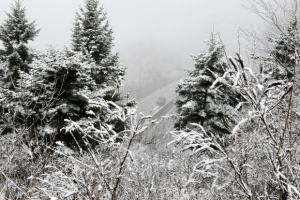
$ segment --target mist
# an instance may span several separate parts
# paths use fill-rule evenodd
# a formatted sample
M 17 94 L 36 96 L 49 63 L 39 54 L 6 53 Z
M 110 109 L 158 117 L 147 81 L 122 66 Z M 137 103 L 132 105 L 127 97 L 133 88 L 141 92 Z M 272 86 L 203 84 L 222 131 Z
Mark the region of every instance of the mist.
M 190 54 L 196 54 L 207 49 L 203 41 L 207 40 L 211 32 L 219 32 L 228 54 L 231 55 L 244 46 L 242 40 L 239 47 L 238 34 L 240 28 L 245 29 L 259 27 L 264 23 L 256 15 L 245 9 L 242 5 L 247 5 L 247 0 L 165 0 L 161 1 L 145 0 L 128 0 L 124 1 L 118 0 L 103 0 L 101 2 L 106 10 L 111 25 L 114 31 L 114 51 L 119 53 L 121 65 L 127 68 L 124 84 L 126 86 L 153 84 L 153 81 L 158 82 L 178 76 L 182 76 L 184 72 L 183 68 L 192 69 L 194 64 Z M 27 0 L 23 0 L 23 4 L 27 9 L 27 15 L 29 20 L 36 20 L 37 27 L 41 29 L 38 39 L 29 44 L 32 48 L 43 51 L 51 44 L 59 48 L 70 47 L 71 31 L 76 11 L 79 7 L 84 5 L 84 0 L 53 0 L 49 1 Z M 9 12 L 9 8 L 13 1 L 11 0 L 0 0 L 0 23 L 6 18 L 5 11 Z

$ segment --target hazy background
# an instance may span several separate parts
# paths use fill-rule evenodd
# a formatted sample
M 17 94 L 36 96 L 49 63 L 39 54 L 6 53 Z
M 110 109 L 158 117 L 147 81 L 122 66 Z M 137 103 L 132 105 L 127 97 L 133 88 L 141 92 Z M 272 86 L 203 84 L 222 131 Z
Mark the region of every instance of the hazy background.
M 190 54 L 197 54 L 202 51 L 207 49 L 203 41 L 209 38 L 209 34 L 214 30 L 220 34 L 229 54 L 231 55 L 238 51 L 238 32 L 239 26 L 244 28 L 259 27 L 262 23 L 260 19 L 242 6 L 247 4 L 247 0 L 101 0 L 107 12 L 110 23 L 114 30 L 115 44 L 114 51 L 119 52 L 121 65 L 128 66 L 125 85 L 136 84 L 152 78 L 163 79 L 163 77 L 172 77 L 183 73 L 182 68 L 192 68 L 193 64 Z M 30 46 L 39 50 L 45 50 L 50 44 L 60 48 L 70 45 L 71 30 L 76 12 L 80 6 L 84 6 L 84 0 L 22 0 L 23 4 L 27 9 L 27 15 L 30 20 L 36 20 L 37 27 L 42 29 L 39 36 Z M 11 0 L 0 0 L 0 24 L 6 17 L 4 11 L 10 12 L 9 6 L 14 2 Z

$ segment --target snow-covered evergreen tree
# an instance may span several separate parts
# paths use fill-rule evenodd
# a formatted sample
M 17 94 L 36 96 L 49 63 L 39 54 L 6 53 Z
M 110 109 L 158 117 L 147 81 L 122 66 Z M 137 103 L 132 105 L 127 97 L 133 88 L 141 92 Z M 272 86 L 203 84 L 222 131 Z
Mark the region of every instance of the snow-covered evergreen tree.
M 117 135 L 125 129 L 126 124 L 125 120 L 121 117 L 124 113 L 124 109 L 118 106 L 113 102 L 105 100 L 105 91 L 96 83 L 92 77 L 92 71 L 98 67 L 95 63 L 90 61 L 89 57 L 79 52 L 73 52 L 66 50 L 61 51 L 51 48 L 45 53 L 37 54 L 30 65 L 30 71 L 27 73 L 20 71 L 20 79 L 18 79 L 15 90 L 1 89 L 2 95 L 0 99 L 1 103 L 6 105 L 3 116 L 10 115 L 15 116 L 15 127 L 24 126 L 31 136 L 30 139 L 40 138 L 44 138 L 48 141 L 64 141 L 67 145 L 74 146 L 76 139 L 80 146 L 84 145 L 80 143 L 83 133 L 92 139 L 96 134 L 98 137 L 109 138 L 104 134 Z M 0 123 L 2 130 L 12 131 L 11 124 L 6 120 L 13 121 L 12 119 L 2 118 Z M 65 127 L 72 124 L 72 130 Z
M 28 72 L 28 65 L 32 57 L 28 46 L 28 42 L 38 36 L 39 30 L 36 28 L 35 21 L 30 22 L 26 17 L 26 9 L 22 7 L 20 0 L 18 0 L 11 6 L 11 13 L 7 13 L 7 18 L 4 22 L 0 27 L 0 39 L 3 44 L 5 49 L 1 53 L 2 57 L 6 62 L 5 69 L 0 70 L 4 71 L 5 77 L 1 78 L 7 83 L 9 83 L 9 87 L 13 88 L 16 81 L 19 77 L 18 70 Z
M 296 81 L 289 82 L 285 80 L 270 80 L 270 74 L 265 74 L 261 72 L 254 72 L 250 67 L 246 67 L 240 55 L 238 53 L 236 58 L 228 58 L 233 68 L 231 76 L 234 80 L 234 84 L 229 84 L 234 92 L 242 96 L 243 100 L 237 105 L 232 116 L 235 122 L 234 126 L 230 134 L 226 135 L 225 139 L 212 134 L 197 122 L 193 124 L 194 128 L 190 131 L 174 131 L 175 142 L 181 142 L 185 144 L 185 149 L 192 149 L 198 162 L 194 167 L 195 172 L 198 176 L 191 177 L 189 184 L 196 182 L 200 183 L 202 190 L 203 198 L 208 199 L 217 199 L 221 196 L 225 199 L 258 199 L 261 197 L 268 199 L 272 198 L 279 199 L 299 199 L 300 197 L 298 176 L 299 164 L 299 119 L 292 110 L 295 109 L 295 100 L 299 99 L 298 95 L 294 94 Z M 295 69 L 297 63 L 299 59 L 297 59 L 294 65 Z M 230 141 L 229 144 L 223 141 Z
M 117 88 L 120 86 L 119 82 L 122 77 L 125 73 L 124 69 L 120 68 L 118 65 L 118 54 L 112 54 L 113 41 L 112 30 L 103 7 L 99 7 L 99 0 L 85 0 L 85 8 L 80 8 L 80 12 L 76 13 L 72 37 L 72 42 L 73 50 L 81 52 L 85 55 L 90 55 L 91 57 L 98 66 L 98 68 L 93 71 L 93 78 L 97 84 L 101 85 L 102 88 L 111 87 Z
M 269 38 L 270 41 L 273 46 L 269 53 L 270 53 L 271 58 L 276 65 L 268 69 L 267 67 L 267 72 L 271 72 L 271 76 L 276 79 L 278 80 L 282 79 L 286 79 L 291 80 L 294 75 L 295 52 L 295 50 L 299 49 L 300 41 L 300 39 L 299 24 L 297 19 L 293 19 L 288 25 L 287 28 L 281 31 L 279 37 L 274 34 L 270 37 Z
M 230 126 L 231 122 L 230 115 L 231 111 L 239 101 L 238 97 L 234 93 L 227 85 L 230 81 L 230 69 L 224 58 L 224 48 L 218 39 L 217 39 L 215 34 L 211 34 L 211 38 L 208 42 L 208 46 L 209 48 L 207 53 L 202 53 L 196 56 L 193 56 L 195 65 L 195 70 L 189 72 L 189 76 L 181 81 L 178 85 L 176 91 L 182 99 L 176 100 L 177 112 L 177 119 L 175 123 L 175 127 L 180 130 L 185 129 L 191 123 L 199 123 L 203 126 L 210 132 L 214 134 L 225 134 L 230 132 Z

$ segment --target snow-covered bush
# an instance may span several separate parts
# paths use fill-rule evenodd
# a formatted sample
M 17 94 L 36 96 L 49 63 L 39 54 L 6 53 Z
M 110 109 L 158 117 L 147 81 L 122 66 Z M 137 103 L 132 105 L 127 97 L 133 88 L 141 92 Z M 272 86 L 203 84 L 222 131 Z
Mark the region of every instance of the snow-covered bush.
M 120 142 L 133 138 L 141 131 L 139 122 L 134 122 L 134 111 L 135 103 L 131 101 L 127 102 L 128 106 L 118 106 L 115 102 L 104 100 L 105 91 L 95 83 L 91 76 L 91 71 L 96 66 L 80 53 L 72 52 L 66 50 L 60 51 L 51 48 L 45 53 L 37 53 L 34 60 L 30 65 L 31 70 L 27 73 L 19 70 L 20 76 L 14 90 L 0 88 L 1 115 L 0 119 L 2 155 L 0 166 L 1 170 L 0 181 L 0 186 L 6 197 L 13 199 L 17 198 L 34 199 L 62 198 L 68 196 L 73 199 L 77 194 L 82 198 L 88 196 L 92 199 L 89 193 L 93 190 L 85 188 L 91 182 L 73 188 L 72 182 L 75 177 L 80 182 L 92 173 L 99 175 L 101 165 L 108 165 L 112 173 L 105 176 L 106 180 L 113 177 L 114 181 L 123 171 L 115 171 L 122 168 L 125 163 L 121 159 L 127 160 L 128 150 L 123 151 Z M 124 130 L 118 132 L 115 127 L 122 122 Z M 66 163 L 70 163 L 73 171 L 67 171 Z M 117 187 L 110 190 L 111 195 L 116 195 Z M 106 191 L 101 196 L 110 195 Z M 132 127 L 140 127 L 135 129 Z
M 22 134 L 8 134 L 1 137 L 0 145 L 2 146 L 1 152 L 0 173 L 0 189 L 7 198 L 16 199 L 18 198 L 25 199 L 118 199 L 124 196 L 123 192 L 127 185 L 129 185 L 127 178 L 130 166 L 136 161 L 130 151 L 136 137 L 145 130 L 149 122 L 149 116 L 139 117 L 139 121 L 133 109 L 128 108 L 124 117 L 128 125 L 128 129 L 124 131 L 122 139 L 122 145 L 118 140 L 119 136 L 108 134 L 106 138 L 98 136 L 90 137 L 88 134 L 88 124 L 79 124 L 73 121 L 69 121 L 69 125 L 65 128 L 68 132 L 79 131 L 85 146 L 86 151 L 80 151 L 74 150 L 68 147 L 61 141 L 56 141 L 54 145 L 35 144 L 39 147 L 46 147 L 42 150 L 36 149 L 32 150 L 24 141 Z M 95 128 L 90 123 L 90 129 Z M 104 134 L 110 130 L 103 130 Z
M 271 79 L 268 74 L 256 74 L 249 68 L 244 66 L 242 59 L 238 53 L 235 59 L 229 58 L 231 65 L 237 70 L 231 75 L 234 80 L 235 84 L 231 85 L 232 89 L 242 96 L 244 101 L 239 104 L 234 111 L 232 118 L 236 124 L 231 130 L 231 134 L 224 137 L 208 133 L 202 125 L 195 123 L 192 131 L 188 132 L 181 131 L 173 133 L 176 138 L 173 142 L 183 142 L 186 144 L 185 149 L 192 149 L 194 154 L 198 155 L 198 162 L 194 168 L 195 174 L 200 174 L 202 179 L 196 179 L 201 183 L 203 190 L 207 192 L 204 199 L 216 199 L 221 196 L 225 199 L 295 199 L 300 198 L 299 187 L 299 178 L 298 173 L 300 169 L 298 162 L 300 150 L 298 145 L 299 139 L 299 123 L 297 115 L 293 110 L 295 109 L 293 100 L 298 97 L 293 96 L 296 85 L 296 81 L 290 82 L 282 80 L 278 81 L 266 81 Z M 296 62 L 294 67 L 299 66 Z
M 212 134 L 211 129 L 200 121 L 191 124 L 189 131 L 173 131 L 175 139 L 172 143 L 180 143 L 184 145 L 184 150 L 192 151 L 192 156 L 196 155 L 197 162 L 194 166 L 194 175 L 189 180 L 199 182 L 203 199 L 278 199 L 282 200 L 293 199 L 300 199 L 299 162 L 299 141 L 299 77 L 299 13 L 298 9 L 299 1 L 291 1 L 255 0 L 250 2 L 250 9 L 272 25 L 276 31 L 264 39 L 255 38 L 254 46 L 255 50 L 251 55 L 252 61 L 249 67 L 238 53 L 236 57 L 227 59 L 227 65 L 231 66 L 223 73 L 228 75 L 227 80 L 220 76 L 215 78 L 215 83 L 224 84 L 229 88 L 230 93 L 239 95 L 241 100 L 237 105 L 230 109 L 230 117 L 232 124 L 228 129 L 230 134 L 221 136 L 217 134 Z M 182 109 L 193 110 L 197 101 L 197 97 L 186 104 Z M 263 45 L 263 49 L 256 49 Z M 213 85 L 209 89 L 214 89 Z

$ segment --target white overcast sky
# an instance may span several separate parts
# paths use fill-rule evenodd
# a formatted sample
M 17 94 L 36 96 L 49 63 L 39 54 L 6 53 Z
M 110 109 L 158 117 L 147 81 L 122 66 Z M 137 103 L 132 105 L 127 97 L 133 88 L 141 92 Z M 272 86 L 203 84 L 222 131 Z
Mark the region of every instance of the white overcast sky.
M 180 62 L 180 66 L 188 68 L 192 66 L 184 66 L 186 65 L 192 65 L 190 54 L 196 54 L 205 49 L 204 41 L 209 37 L 209 33 L 213 30 L 220 32 L 222 39 L 230 54 L 238 50 L 238 26 L 248 28 L 262 24 L 259 19 L 252 13 L 243 8 L 241 4 L 247 4 L 247 0 L 102 0 L 101 2 L 107 11 L 111 26 L 113 27 L 115 40 L 114 39 L 115 46 L 114 51 L 120 52 L 120 61 L 129 68 L 134 69 L 143 62 L 147 62 L 147 58 L 152 59 L 152 63 L 159 59 L 155 57 L 161 55 L 166 57 L 166 63 L 170 60 L 171 65 L 175 65 Z M 23 4 L 27 10 L 27 15 L 30 20 L 36 20 L 37 27 L 41 29 L 39 36 L 29 45 L 39 50 L 44 50 L 51 44 L 61 48 L 70 44 L 70 39 L 72 24 L 74 20 L 75 13 L 79 6 L 84 6 L 84 0 L 22 0 Z M 13 0 L 0 0 L 0 24 L 6 18 L 5 11 L 9 13 Z

